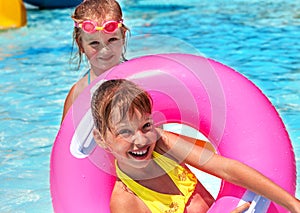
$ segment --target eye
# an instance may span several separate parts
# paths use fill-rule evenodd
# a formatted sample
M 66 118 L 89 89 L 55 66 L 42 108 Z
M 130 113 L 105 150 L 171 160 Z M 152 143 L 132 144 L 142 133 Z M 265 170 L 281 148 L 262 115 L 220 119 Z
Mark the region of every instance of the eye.
M 152 129 L 153 125 L 153 123 L 152 122 L 148 122 L 144 124 L 143 129 L 145 131 L 150 131 Z
M 94 47 L 99 45 L 101 43 L 97 41 L 93 41 L 89 43 L 89 45 Z
M 112 37 L 108 39 L 108 43 L 113 43 L 119 40 L 121 40 L 117 37 Z
M 117 135 L 119 135 L 125 138 L 126 138 L 132 135 L 133 132 L 129 129 L 120 129 L 119 131 L 118 129 Z

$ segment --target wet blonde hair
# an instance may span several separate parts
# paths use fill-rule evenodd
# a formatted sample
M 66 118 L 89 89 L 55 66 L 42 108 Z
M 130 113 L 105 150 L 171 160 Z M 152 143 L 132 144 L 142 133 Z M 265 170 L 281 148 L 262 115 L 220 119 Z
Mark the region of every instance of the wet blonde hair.
M 103 22 L 111 20 L 118 21 L 123 21 L 123 17 L 122 10 L 118 2 L 114 0 L 85 0 L 75 8 L 75 11 L 71 17 L 74 21 L 78 23 L 82 22 L 86 20 L 93 20 L 99 24 L 103 24 Z M 73 48 L 75 41 L 78 47 L 78 52 L 70 59 L 74 60 L 78 60 L 77 65 L 78 63 L 77 69 L 79 69 L 82 61 L 82 56 L 81 35 L 82 29 L 74 27 L 73 36 Z M 122 25 L 121 30 L 122 36 L 125 41 L 126 38 L 126 32 L 130 30 L 123 24 Z M 124 42 L 124 50 L 122 56 L 122 60 L 125 61 L 126 42 Z M 72 53 L 73 56 L 73 50 Z
M 100 85 L 93 95 L 91 103 L 91 108 L 95 126 L 99 131 L 101 135 L 105 138 L 107 130 L 111 131 L 113 129 L 112 122 L 112 113 L 118 112 L 120 116 L 120 121 L 127 117 L 132 118 L 132 117 L 136 111 L 140 112 L 142 114 L 147 113 L 151 114 L 152 110 L 152 100 L 149 94 L 138 86 L 132 82 L 124 79 L 116 79 L 107 81 Z

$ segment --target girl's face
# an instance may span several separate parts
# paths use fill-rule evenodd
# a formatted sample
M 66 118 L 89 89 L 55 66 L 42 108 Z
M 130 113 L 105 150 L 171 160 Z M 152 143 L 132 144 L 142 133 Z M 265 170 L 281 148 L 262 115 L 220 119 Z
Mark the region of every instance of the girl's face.
M 120 28 L 115 32 L 110 34 L 99 31 L 90 34 L 82 31 L 81 34 L 81 46 L 83 51 L 88 59 L 92 69 L 98 74 L 102 74 L 104 72 L 120 63 L 120 59 L 122 55 L 124 41 Z
M 124 171 L 130 172 L 132 170 L 144 168 L 149 164 L 152 157 L 152 153 L 155 147 L 157 139 L 157 134 L 153 124 L 153 121 L 151 115 L 147 113 L 142 114 L 136 110 L 132 118 L 127 117 L 120 121 L 120 117 L 116 111 L 112 113 L 112 127 L 114 127 L 111 131 L 107 130 L 105 141 L 106 146 L 113 154 L 117 160 L 120 168 Z

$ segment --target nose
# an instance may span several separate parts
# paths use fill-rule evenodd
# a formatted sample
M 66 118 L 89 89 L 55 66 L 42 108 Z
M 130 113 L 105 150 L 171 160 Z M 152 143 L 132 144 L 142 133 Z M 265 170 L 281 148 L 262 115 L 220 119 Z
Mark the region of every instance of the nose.
M 132 141 L 135 146 L 140 147 L 141 147 L 147 144 L 148 139 L 147 138 L 143 132 L 139 130 L 140 131 L 138 131 L 134 134 L 132 139 L 133 139 Z
M 108 45 L 104 44 L 100 46 L 98 52 L 98 53 L 103 54 L 104 54 L 111 51 L 110 47 Z

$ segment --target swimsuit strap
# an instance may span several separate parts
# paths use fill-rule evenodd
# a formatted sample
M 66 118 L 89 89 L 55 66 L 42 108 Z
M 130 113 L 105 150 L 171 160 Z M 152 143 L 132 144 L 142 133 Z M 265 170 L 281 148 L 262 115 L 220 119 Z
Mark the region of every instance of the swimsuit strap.
M 197 183 L 196 177 L 188 170 L 181 166 L 176 162 L 154 151 L 153 152 L 153 160 L 166 172 L 173 182 L 178 188 L 182 194 L 180 195 L 165 194 L 157 192 L 142 185 L 132 179 L 118 167 L 117 159 L 115 162 L 116 170 L 117 175 L 124 184 L 137 196 L 141 199 L 152 212 L 171 212 L 182 213 L 185 211 L 185 207 L 194 191 Z
M 87 75 L 88 73 L 88 85 L 90 85 L 90 73 L 91 69 L 89 69 Z

